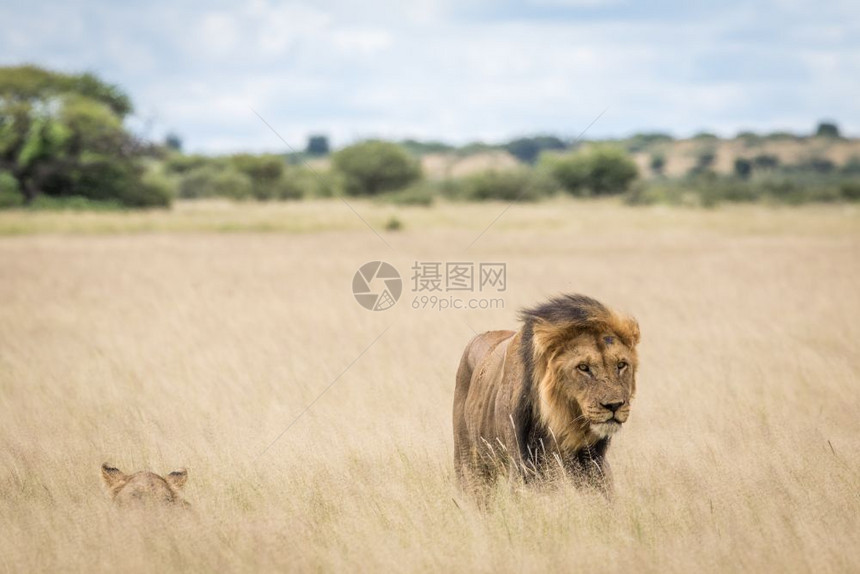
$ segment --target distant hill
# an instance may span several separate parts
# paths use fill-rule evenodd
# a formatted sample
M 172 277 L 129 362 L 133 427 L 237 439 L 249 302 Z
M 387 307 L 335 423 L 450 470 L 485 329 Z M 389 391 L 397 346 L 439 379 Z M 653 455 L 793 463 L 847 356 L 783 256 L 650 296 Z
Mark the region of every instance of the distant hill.
M 682 176 L 699 167 L 706 167 L 718 173 L 731 174 L 735 169 L 735 161 L 741 159 L 763 167 L 785 167 L 818 165 L 822 171 L 842 168 L 852 160 L 860 161 L 860 140 L 823 137 L 764 138 L 738 137 L 731 139 L 707 139 L 695 138 L 656 143 L 632 154 L 640 169 L 641 175 L 646 178 L 660 175 L 661 170 L 655 169 L 655 158 L 663 158 L 662 174 L 671 177 Z
M 784 133 L 761 135 L 746 133 L 734 138 L 724 139 L 707 134 L 684 139 L 675 139 L 663 134 L 640 134 L 629 138 L 582 142 L 575 145 L 568 144 L 565 149 L 545 149 L 541 153 L 550 154 L 568 153 L 576 148 L 599 144 L 617 145 L 629 152 L 639 167 L 641 176 L 647 179 L 658 176 L 679 177 L 696 170 L 709 170 L 723 174 L 734 173 L 737 160 L 747 161 L 758 169 L 802 167 L 814 167 L 823 172 L 840 169 L 850 163 L 860 165 L 860 139 L 816 136 L 803 137 Z M 482 171 L 512 169 L 530 164 L 513 154 L 509 144 L 471 144 L 458 148 L 441 149 L 439 144 L 423 146 L 413 142 L 409 150 L 420 157 L 425 175 L 432 180 L 463 176 Z

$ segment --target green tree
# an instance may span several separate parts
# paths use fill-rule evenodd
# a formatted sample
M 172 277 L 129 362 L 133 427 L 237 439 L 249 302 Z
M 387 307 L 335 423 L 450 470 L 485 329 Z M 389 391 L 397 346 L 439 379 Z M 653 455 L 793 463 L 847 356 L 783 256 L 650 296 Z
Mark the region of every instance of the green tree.
M 562 188 L 574 195 L 609 195 L 623 193 L 638 176 L 637 166 L 627 153 L 617 147 L 597 146 L 570 155 L 551 157 L 544 161 L 546 167 Z
M 840 172 L 844 175 L 852 176 L 856 176 L 860 175 L 860 157 L 856 156 L 853 156 L 841 167 Z
M 718 139 L 717 135 L 713 133 L 705 131 L 696 133 L 691 139 L 697 140 L 712 141 Z
M 401 147 L 393 143 L 371 140 L 346 147 L 333 155 L 333 168 L 342 175 L 345 191 L 348 195 L 361 196 L 370 196 L 404 188 L 422 177 L 419 163 Z
M 751 161 L 745 158 L 736 158 L 734 162 L 734 171 L 735 175 L 742 179 L 748 179 L 752 173 L 752 169 L 753 165 Z
M 165 137 L 164 142 L 164 146 L 169 149 L 178 152 L 182 152 L 183 143 L 181 138 L 177 133 L 169 132 Z
M 773 170 L 780 166 L 780 161 L 777 156 L 768 154 L 759 154 L 753 158 L 752 163 L 755 169 Z
M 823 157 L 811 157 L 806 160 L 801 162 L 795 166 L 797 169 L 802 170 L 811 171 L 820 174 L 827 174 L 835 171 L 836 167 L 835 163 L 830 159 Z
M 455 148 L 448 144 L 437 141 L 422 141 L 411 139 L 407 139 L 399 142 L 399 145 L 413 155 L 418 156 L 434 153 L 441 153 L 453 151 Z
M 119 117 L 124 118 L 133 111 L 131 100 L 118 86 L 106 83 L 89 73 L 79 74 L 65 74 L 51 71 L 35 66 L 5 67 L 0 68 L 0 92 L 3 98 L 22 103 L 31 103 L 73 93 L 106 105 Z
M 91 74 L 64 74 L 30 66 L 0 68 L 0 170 L 10 173 L 16 180 L 26 203 L 32 202 L 38 195 L 71 196 L 111 200 L 130 206 L 166 205 L 170 199 L 163 186 L 154 186 L 147 181 L 141 159 L 142 147 L 123 127 L 123 118 L 133 110 L 129 98 L 116 86 L 103 82 Z
M 650 163 L 650 167 L 653 173 L 657 175 L 663 175 L 664 173 L 666 161 L 665 155 L 660 153 L 656 153 L 651 156 Z
M 704 149 L 699 152 L 696 158 L 696 163 L 692 170 L 694 174 L 702 173 L 711 170 L 716 159 L 716 153 L 711 149 Z
M 663 144 L 672 142 L 674 138 L 669 134 L 658 132 L 646 132 L 635 134 L 628 139 L 625 144 L 626 149 L 631 153 L 645 151 L 657 144 Z
M 306 154 L 313 156 L 319 156 L 328 155 L 330 152 L 330 147 L 328 137 L 324 135 L 312 135 L 308 138 L 308 142 L 306 148 Z
M 563 150 L 567 147 L 562 140 L 553 136 L 538 136 L 534 137 L 520 138 L 511 141 L 505 145 L 506 150 L 523 162 L 531 164 L 535 162 L 542 151 L 547 150 Z
M 818 124 L 815 135 L 818 137 L 839 138 L 840 136 L 840 132 L 838 126 L 835 122 L 822 121 Z

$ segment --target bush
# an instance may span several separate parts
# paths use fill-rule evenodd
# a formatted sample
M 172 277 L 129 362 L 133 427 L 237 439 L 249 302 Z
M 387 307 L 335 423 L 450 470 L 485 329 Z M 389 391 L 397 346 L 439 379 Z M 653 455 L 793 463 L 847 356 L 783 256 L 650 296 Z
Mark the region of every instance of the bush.
M 736 176 L 742 179 L 748 179 L 752 172 L 752 163 L 750 160 L 743 158 L 736 158 L 734 162 L 734 172 Z
M 331 171 L 317 171 L 302 167 L 291 167 L 289 171 L 289 177 L 293 178 L 303 191 L 303 197 L 308 198 L 327 198 L 340 196 L 343 192 L 343 185 L 342 176 L 338 173 Z
M 115 199 L 95 200 L 80 196 L 68 196 L 58 197 L 46 195 L 38 195 L 26 208 L 34 210 L 54 211 L 59 210 L 82 211 L 105 211 L 120 210 L 131 206 L 122 204 Z
M 625 143 L 626 148 L 628 152 L 633 153 L 642 152 L 647 150 L 657 144 L 662 144 L 672 142 L 674 138 L 671 135 L 659 132 L 648 132 L 646 133 L 637 133 L 630 137 Z
M 343 178 L 345 194 L 356 196 L 371 196 L 403 188 L 421 178 L 420 164 L 401 147 L 395 144 L 379 141 L 367 141 L 342 149 L 333 155 L 333 167 Z
M 238 154 L 228 158 L 228 162 L 231 167 L 240 173 L 246 175 L 251 183 L 251 194 L 255 199 L 262 200 L 301 197 L 301 191 L 296 192 L 295 187 L 282 179 L 286 166 L 284 159 L 276 155 L 260 155 Z
M 760 198 L 773 202 L 795 205 L 811 202 L 833 202 L 842 200 L 841 190 L 836 180 L 831 178 L 825 178 L 815 175 L 798 175 L 787 176 L 783 175 L 764 178 L 755 181 L 754 185 Z
M 785 131 L 776 131 L 765 135 L 764 138 L 767 141 L 795 141 L 800 139 L 800 136 L 794 133 Z
M 755 169 L 775 169 L 780 166 L 780 161 L 777 156 L 768 154 L 759 154 L 753 158 L 752 163 Z
M 73 172 L 66 188 L 51 195 L 60 196 L 77 196 L 96 201 L 107 201 L 114 200 L 126 206 L 140 208 L 169 206 L 172 196 L 167 187 L 145 177 L 146 170 L 141 165 L 128 161 L 117 161 L 97 156 L 90 158 L 85 157 L 80 166 Z
M 812 202 L 860 201 L 860 181 L 821 177 L 813 174 L 799 175 L 769 175 L 762 177 L 755 176 L 746 180 L 735 177 L 717 175 L 710 172 L 681 180 L 643 182 L 634 186 L 625 198 L 626 202 L 633 205 L 646 205 L 658 203 L 712 207 L 724 202 L 747 202 L 764 201 L 772 203 L 795 205 Z
M 556 188 L 554 181 L 544 173 L 524 168 L 520 169 L 500 171 L 491 170 L 465 177 L 458 181 L 458 185 L 451 190 L 456 198 L 472 201 L 499 200 L 504 201 L 536 201 L 553 193 Z
M 537 159 L 541 152 L 545 150 L 563 150 L 567 147 L 564 142 L 558 138 L 553 136 L 537 136 L 535 137 L 519 138 L 511 141 L 505 145 L 505 149 L 511 154 L 521 161 L 526 163 L 533 164 Z
M 395 216 L 391 216 L 385 223 L 384 228 L 387 231 L 398 231 L 403 229 L 404 225 L 400 219 Z
M 860 157 L 853 156 L 841 167 L 840 172 L 841 174 L 851 176 L 856 176 L 860 175 Z
M 696 175 L 705 173 L 710 171 L 716 159 L 716 153 L 711 149 L 705 149 L 699 151 L 696 157 L 696 161 L 694 167 L 689 172 L 690 175 Z
M 665 155 L 661 154 L 653 154 L 650 159 L 650 168 L 652 172 L 658 175 L 663 175 L 665 167 L 666 160 Z
M 309 182 L 291 170 L 286 173 L 278 180 L 270 184 L 267 189 L 268 196 L 263 199 L 292 200 L 302 199 L 307 194 L 307 187 Z
M 248 199 L 252 197 L 252 182 L 248 176 L 233 169 L 227 168 L 220 168 L 210 165 L 203 166 L 193 169 L 183 176 L 179 185 L 179 196 L 186 199 L 193 199 L 215 197 L 225 197 L 235 199 Z
M 737 139 L 741 141 L 747 147 L 761 146 L 763 140 L 762 136 L 754 132 L 750 131 L 740 131 L 736 136 Z
M 713 133 L 704 131 L 703 132 L 699 132 L 694 135 L 691 139 L 698 140 L 713 141 L 719 139 L 717 135 Z
M 399 145 L 409 152 L 411 154 L 415 156 L 420 156 L 428 154 L 451 152 L 455 150 L 456 148 L 448 144 L 437 141 L 420 141 L 412 139 L 407 139 L 399 142 Z
M 290 166 L 285 171 L 280 181 L 274 185 L 273 198 L 280 200 L 294 200 L 308 198 L 327 198 L 341 195 L 342 184 L 338 175 L 328 171 L 318 171 L 302 166 Z
M 697 206 L 701 203 L 695 192 L 684 186 L 679 184 L 677 180 L 662 180 L 640 181 L 633 184 L 624 198 L 625 202 L 631 205 L 644 205 L 663 204 Z
M 638 175 L 638 170 L 634 161 L 622 150 L 610 147 L 596 147 L 565 156 L 548 157 L 545 166 L 561 187 L 573 195 L 579 196 L 591 194 L 596 196 L 618 194 L 625 192 Z
M 141 179 L 142 191 L 142 195 L 151 199 L 151 205 L 157 205 L 166 206 L 170 204 L 175 196 L 177 191 L 177 184 L 174 178 L 169 178 L 159 171 L 149 170 L 144 173 Z
M 22 205 L 24 200 L 23 195 L 20 193 L 19 184 L 16 178 L 9 173 L 4 171 L 0 171 L 0 209 L 18 207 Z
M 860 181 L 856 180 L 849 180 L 841 183 L 840 188 L 840 197 L 849 201 L 860 201 Z
M 705 207 L 712 207 L 724 202 L 754 202 L 758 198 L 755 190 L 748 182 L 735 178 L 714 176 L 710 173 L 693 181 L 692 190 L 699 198 L 700 204 Z
M 179 179 L 178 196 L 188 199 L 219 197 L 237 200 L 255 199 L 260 200 L 291 200 L 314 196 L 332 195 L 331 190 L 321 191 L 322 187 L 333 187 L 325 174 L 319 175 L 302 168 L 288 168 L 281 156 L 252 156 L 243 154 L 205 163 L 187 172 Z
M 822 157 L 811 157 L 793 166 L 793 170 L 798 171 L 809 171 L 821 174 L 828 174 L 837 170 L 834 162 L 829 159 Z
M 194 169 L 208 165 L 213 165 L 218 163 L 217 159 L 199 155 L 184 155 L 179 153 L 169 154 L 169 156 L 165 162 L 165 170 L 170 173 L 183 175 Z
M 415 205 L 428 207 L 433 204 L 435 198 L 438 193 L 438 189 L 433 185 L 428 182 L 418 182 L 400 191 L 386 193 L 378 196 L 380 201 L 397 205 Z

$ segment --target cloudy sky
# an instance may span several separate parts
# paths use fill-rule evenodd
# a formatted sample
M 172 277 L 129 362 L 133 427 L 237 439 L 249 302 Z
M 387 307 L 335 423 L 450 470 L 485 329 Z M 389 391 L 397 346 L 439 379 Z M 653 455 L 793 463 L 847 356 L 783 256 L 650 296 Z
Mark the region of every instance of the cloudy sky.
M 91 71 L 128 89 L 136 104 L 135 130 L 156 139 L 171 130 L 181 135 L 188 151 L 283 151 L 285 147 L 252 112 L 256 109 L 294 148 L 302 148 L 308 133 L 325 133 L 338 145 L 366 137 L 438 139 L 458 143 L 475 140 L 498 141 L 521 134 L 548 133 L 573 138 L 604 110 L 587 134 L 591 137 L 623 136 L 639 131 L 660 130 L 683 136 L 706 130 L 729 136 L 741 129 L 809 132 L 819 119 L 834 119 L 847 134 L 860 136 L 860 5 L 853 0 L 811 1 L 800 0 L 744 1 L 655 0 L 636 3 L 624 0 L 415 0 L 284 2 L 273 0 L 218 2 L 159 0 L 116 2 L 37 1 L 0 3 L 0 64 L 33 63 L 67 71 Z

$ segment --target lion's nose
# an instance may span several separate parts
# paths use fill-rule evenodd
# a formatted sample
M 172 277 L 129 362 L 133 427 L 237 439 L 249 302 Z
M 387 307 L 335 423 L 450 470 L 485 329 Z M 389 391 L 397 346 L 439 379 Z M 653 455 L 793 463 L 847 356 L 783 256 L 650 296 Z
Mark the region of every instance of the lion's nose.
M 613 413 L 615 413 L 622 405 L 623 407 L 624 403 L 622 400 L 621 402 L 603 403 L 600 405 Z

